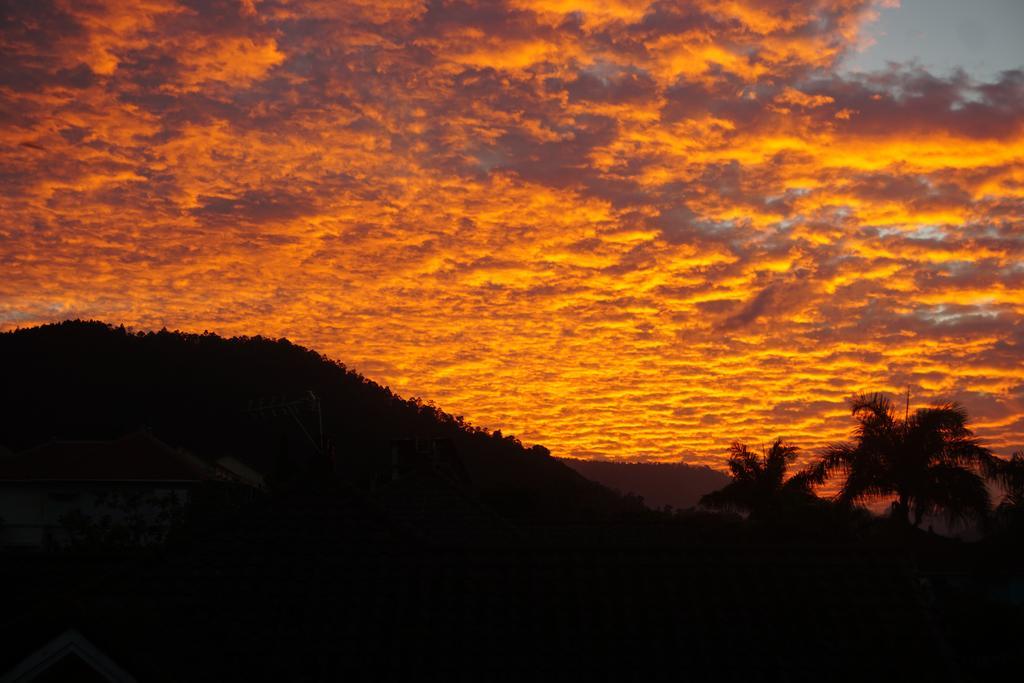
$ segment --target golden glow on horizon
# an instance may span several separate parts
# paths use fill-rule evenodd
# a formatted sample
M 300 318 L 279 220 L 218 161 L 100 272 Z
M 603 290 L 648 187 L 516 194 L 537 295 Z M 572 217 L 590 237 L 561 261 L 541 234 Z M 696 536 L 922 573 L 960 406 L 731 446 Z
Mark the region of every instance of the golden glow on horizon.
M 728 442 L 786 436 L 807 450 L 845 436 L 852 424 L 844 401 L 855 391 L 913 391 L 915 403 L 950 398 L 966 403 L 981 434 L 1003 453 L 1024 445 L 1024 75 L 1009 73 L 996 83 L 976 84 L 905 69 L 858 77 L 838 73 L 837 64 L 875 10 L 870 0 L 815 0 L 801 3 L 703 0 L 676 11 L 663 2 L 508 0 L 482 8 L 455 2 L 251 2 L 195 8 L 157 0 L 145 3 L 60 3 L 51 11 L 20 5 L 0 40 L 12 68 L 0 83 L 4 191 L 0 201 L 0 328 L 85 316 L 134 326 L 284 336 L 334 357 L 404 395 L 422 395 L 455 414 L 572 457 L 679 458 L 721 466 Z

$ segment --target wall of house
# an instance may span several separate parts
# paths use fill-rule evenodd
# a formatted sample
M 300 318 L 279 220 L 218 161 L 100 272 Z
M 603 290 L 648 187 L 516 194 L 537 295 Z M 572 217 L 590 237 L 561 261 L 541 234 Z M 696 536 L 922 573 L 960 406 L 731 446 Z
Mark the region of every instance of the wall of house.
M 43 490 L 14 485 L 0 485 L 0 547 L 38 547 L 42 544 L 43 534 L 42 522 L 44 514 Z
M 22 483 L 0 483 L 0 549 L 44 549 L 64 547 L 86 535 L 102 540 L 105 534 L 130 530 L 132 538 L 158 540 L 169 526 L 171 519 L 189 501 L 189 488 L 183 485 L 159 486 L 140 484 L 70 483 L 61 484 Z

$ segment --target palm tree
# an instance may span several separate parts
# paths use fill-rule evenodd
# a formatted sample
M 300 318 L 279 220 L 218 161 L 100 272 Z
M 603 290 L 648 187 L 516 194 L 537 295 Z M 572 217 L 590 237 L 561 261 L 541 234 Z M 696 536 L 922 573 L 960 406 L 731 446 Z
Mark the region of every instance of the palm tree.
M 787 468 L 797 457 L 798 448 L 778 438 L 759 457 L 744 444 L 737 441 L 731 445 L 728 463 L 732 478 L 731 482 L 723 488 L 703 496 L 700 501 L 701 506 L 718 509 L 729 509 L 749 512 L 753 519 L 773 516 L 787 506 L 814 501 L 810 480 L 803 473 L 786 479 Z
M 910 413 L 909 402 L 904 418 L 898 416 L 892 403 L 887 397 L 877 394 L 856 396 L 851 403 L 852 414 L 857 421 L 852 443 L 834 443 L 825 449 L 819 462 L 807 471 L 807 477 L 818 484 L 837 473 L 845 477 L 836 498 L 846 504 L 893 496 L 892 517 L 905 525 L 919 526 L 925 515 L 942 513 L 952 523 L 962 522 L 971 517 L 984 517 L 991 505 L 985 478 L 997 476 L 999 462 L 988 449 L 982 446 L 967 427 L 968 416 L 964 408 L 955 403 L 940 404 Z
M 1024 449 L 1014 453 L 1009 461 L 1002 461 L 1000 478 L 1004 488 L 1004 497 L 997 509 L 997 517 L 1004 524 L 1012 526 L 1024 524 Z

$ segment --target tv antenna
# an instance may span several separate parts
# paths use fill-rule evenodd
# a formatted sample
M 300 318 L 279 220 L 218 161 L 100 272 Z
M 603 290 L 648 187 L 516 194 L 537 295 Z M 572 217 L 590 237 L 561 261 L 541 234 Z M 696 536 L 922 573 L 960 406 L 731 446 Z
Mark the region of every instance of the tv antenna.
M 283 395 L 260 399 L 250 400 L 247 408 L 241 412 L 261 418 L 284 416 L 291 416 L 319 455 L 324 455 L 324 439 L 322 413 L 320 400 L 312 390 L 307 390 L 304 394 L 296 398 L 289 398 Z M 308 410 L 316 416 L 318 439 L 314 438 L 302 420 L 300 413 Z

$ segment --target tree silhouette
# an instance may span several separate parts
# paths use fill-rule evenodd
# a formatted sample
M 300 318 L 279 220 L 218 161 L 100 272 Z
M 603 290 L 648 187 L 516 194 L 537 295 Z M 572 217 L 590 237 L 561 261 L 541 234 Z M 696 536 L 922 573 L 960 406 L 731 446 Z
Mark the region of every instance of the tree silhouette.
M 807 471 L 808 478 L 820 484 L 836 474 L 845 477 L 836 499 L 847 504 L 893 496 L 892 518 L 905 525 L 919 526 L 925 514 L 942 514 L 952 523 L 962 522 L 972 517 L 983 517 L 990 510 L 990 498 L 985 482 L 985 477 L 995 477 L 998 471 L 998 461 L 987 448 L 981 446 L 967 425 L 968 417 L 964 408 L 955 403 L 944 403 L 910 413 L 909 406 L 904 417 L 898 416 L 892 402 L 880 393 L 856 396 L 851 403 L 851 412 L 857 421 L 852 443 L 834 443 L 825 449 L 820 460 Z
M 1005 491 L 1004 496 L 996 511 L 998 519 L 1003 525 L 1016 528 L 1024 528 L 1024 449 L 1014 453 L 1009 461 L 1002 463 L 1000 469 L 1000 479 Z
M 747 445 L 737 441 L 731 445 L 728 463 L 732 479 L 728 485 L 701 498 L 700 504 L 708 508 L 747 511 L 754 520 L 775 516 L 785 509 L 813 501 L 815 497 L 811 489 L 811 482 L 805 473 L 799 473 L 786 480 L 786 474 L 790 464 L 795 460 L 798 448 L 778 438 L 759 456 L 750 450 Z

